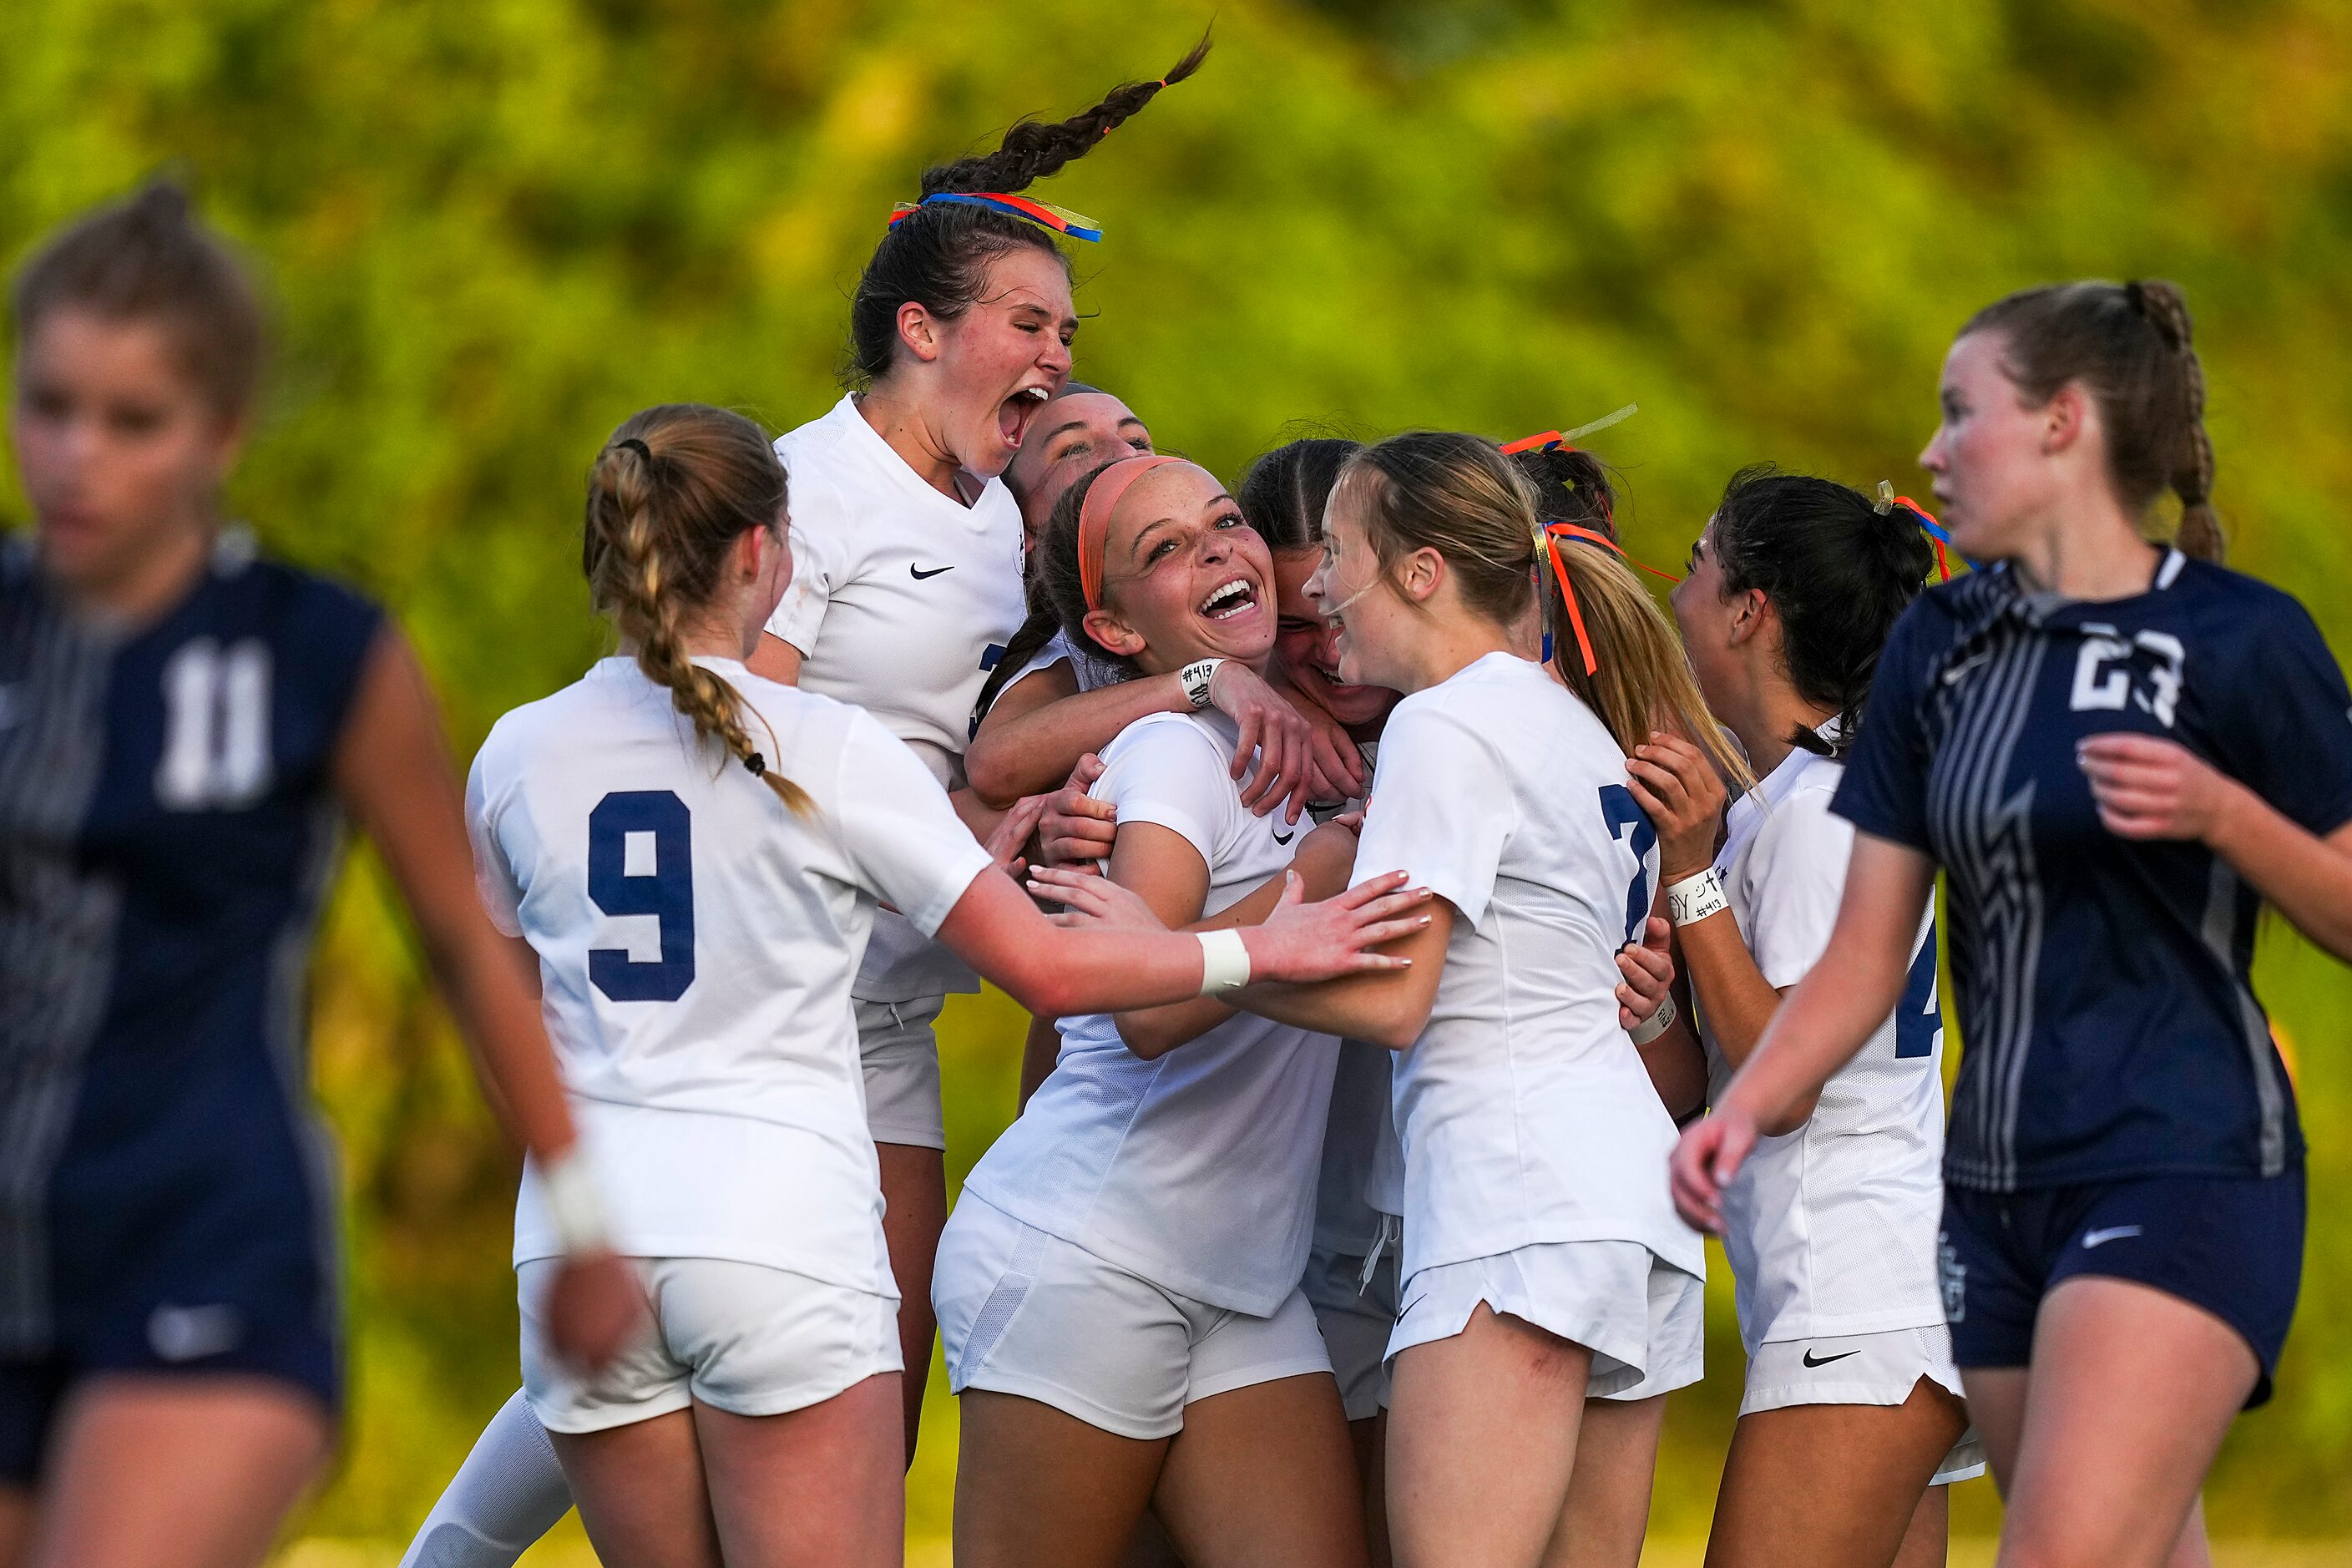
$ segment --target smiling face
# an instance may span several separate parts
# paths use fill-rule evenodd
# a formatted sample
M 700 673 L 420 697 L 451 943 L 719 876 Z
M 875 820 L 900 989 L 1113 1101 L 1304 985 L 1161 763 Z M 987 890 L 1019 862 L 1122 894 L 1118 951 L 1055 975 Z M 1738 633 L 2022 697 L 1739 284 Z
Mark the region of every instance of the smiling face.
M 936 353 L 930 364 L 944 393 L 933 404 L 939 437 L 964 469 L 984 478 L 1003 474 L 1019 452 L 1030 425 L 1049 397 L 1067 379 L 1071 363 L 1069 347 L 1078 327 L 1067 268 L 1058 253 L 1024 245 L 1003 253 L 991 263 L 980 300 L 953 321 L 938 320 L 916 306 L 901 307 L 902 332 L 913 328 L 908 341 L 926 334 Z
M 1027 540 L 1033 546 L 1063 494 L 1081 477 L 1113 459 L 1153 451 L 1150 431 L 1119 398 L 1102 392 L 1066 392 L 1050 400 L 1030 422 L 1020 448 L 1003 477 L 1020 503 Z
M 1273 557 L 1278 615 L 1275 654 L 1294 689 L 1350 731 L 1375 728 L 1401 698 L 1400 692 L 1382 687 L 1347 684 L 1338 679 L 1339 626 L 1325 619 L 1306 588 L 1322 562 L 1322 551 L 1318 548 L 1275 552 Z
M 207 528 L 212 498 L 234 460 L 241 433 L 183 369 L 167 326 L 152 320 L 111 320 L 80 309 L 58 308 L 37 318 L 18 358 L 9 430 L 18 467 L 35 517 L 38 550 L 46 569 L 76 592 L 98 592 L 131 574 L 162 538 L 176 530 Z
M 2050 406 L 2030 407 L 2001 364 L 2005 343 L 1999 331 L 1987 330 L 1962 335 L 1948 353 L 1939 391 L 1943 420 L 1918 461 L 1932 476 L 1941 521 L 1962 553 L 1975 560 L 1997 560 L 2019 554 L 2035 522 L 2053 505 L 2057 478 L 2049 460 Z
M 1216 478 L 1193 464 L 1169 464 L 1141 475 L 1119 499 L 1106 531 L 1102 579 L 1103 608 L 1087 616 L 1087 631 L 1110 652 L 1132 658 L 1145 673 L 1165 673 L 1208 657 L 1234 658 L 1262 670 L 1269 660 L 1276 635 L 1272 560 L 1266 547 Z

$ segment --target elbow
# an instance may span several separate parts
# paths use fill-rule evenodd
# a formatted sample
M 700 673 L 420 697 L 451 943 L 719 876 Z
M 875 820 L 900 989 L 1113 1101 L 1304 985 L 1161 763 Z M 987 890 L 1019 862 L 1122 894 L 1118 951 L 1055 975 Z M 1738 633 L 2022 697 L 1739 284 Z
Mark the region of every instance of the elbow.
M 1428 1017 L 1426 1009 L 1391 1011 L 1365 1021 L 1365 1028 L 1349 1031 L 1349 1037 L 1360 1039 L 1395 1052 L 1406 1051 L 1416 1043 L 1426 1027 Z
M 1758 1131 L 1762 1136 L 1780 1137 L 1798 1131 L 1810 1120 L 1818 1103 L 1819 1094 L 1818 1089 L 1791 1103 L 1781 1115 L 1768 1121 L 1759 1121 Z
M 989 977 L 1033 1016 L 1039 1018 L 1055 1018 L 1088 1010 L 1076 1005 L 1076 989 L 1066 967 L 1054 964 L 1042 956 L 1024 951 L 1007 971 Z
M 990 744 L 984 738 L 973 742 L 964 759 L 968 786 L 980 800 L 992 809 L 1006 810 L 1018 802 L 1024 793 L 1004 748 Z
M 1155 1060 L 1184 1042 L 1170 1031 L 1154 1027 L 1141 1015 L 1123 1014 L 1115 1016 L 1114 1023 L 1121 1040 L 1130 1054 L 1143 1060 Z

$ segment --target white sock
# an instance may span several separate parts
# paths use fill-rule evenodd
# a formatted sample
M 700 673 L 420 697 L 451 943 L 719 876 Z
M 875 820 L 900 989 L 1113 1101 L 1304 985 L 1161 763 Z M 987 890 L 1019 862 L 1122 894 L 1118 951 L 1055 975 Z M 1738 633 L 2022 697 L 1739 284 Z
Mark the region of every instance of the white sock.
M 494 1415 L 412 1542 L 400 1568 L 511 1568 L 523 1552 L 562 1519 L 572 1506 L 572 1496 L 549 1438 L 520 1390 Z

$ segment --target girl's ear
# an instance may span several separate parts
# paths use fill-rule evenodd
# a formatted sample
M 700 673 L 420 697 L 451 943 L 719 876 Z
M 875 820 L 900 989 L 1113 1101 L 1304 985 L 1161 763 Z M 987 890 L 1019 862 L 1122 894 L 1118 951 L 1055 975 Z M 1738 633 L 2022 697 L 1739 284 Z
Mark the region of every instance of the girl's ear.
M 1731 613 L 1728 626 L 1728 644 L 1733 647 L 1740 646 L 1758 635 L 1772 612 L 1768 598 L 1760 589 L 1751 588 L 1735 596 L 1731 602 Z
M 1084 629 L 1102 647 L 1115 655 L 1131 658 L 1139 654 L 1147 645 L 1146 639 L 1108 610 L 1093 610 L 1088 613 L 1083 624 Z
M 2085 434 L 2092 415 L 2092 405 L 2082 385 L 2075 382 L 2068 382 L 2056 390 L 2042 411 L 2043 425 L 2042 447 L 2045 454 L 2056 454 L 2074 446 Z
M 938 360 L 942 350 L 935 321 L 924 306 L 915 301 L 907 301 L 898 308 L 896 319 L 899 339 L 918 359 L 928 363 Z
M 1417 604 L 1424 603 L 1438 591 L 1445 577 L 1444 557 L 1435 549 L 1424 546 L 1414 550 L 1398 562 L 1390 575 L 1393 585 L 1408 601 Z

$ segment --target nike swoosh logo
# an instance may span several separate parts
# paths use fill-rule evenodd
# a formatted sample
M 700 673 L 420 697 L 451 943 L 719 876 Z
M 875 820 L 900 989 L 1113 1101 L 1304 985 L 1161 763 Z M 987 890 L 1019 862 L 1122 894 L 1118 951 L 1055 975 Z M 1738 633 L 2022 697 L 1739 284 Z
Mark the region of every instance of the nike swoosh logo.
M 1296 836 L 1297 830 L 1295 826 L 1290 833 L 1286 835 L 1278 831 L 1275 832 L 1273 836 L 1277 845 L 1287 846 Z
M 2086 1249 L 2095 1248 L 2113 1240 L 2139 1236 L 2142 1232 L 2142 1226 L 2131 1225 L 2088 1231 L 2083 1235 L 2082 1245 Z
M 952 564 L 925 571 L 910 563 L 909 570 L 911 577 L 917 581 L 923 581 L 954 569 Z
M 1860 1351 L 1851 1351 L 1817 1359 L 1809 1349 L 1801 1358 L 1803 1365 L 1808 1368 L 1818 1368 L 1847 1358 L 1858 1354 Z

